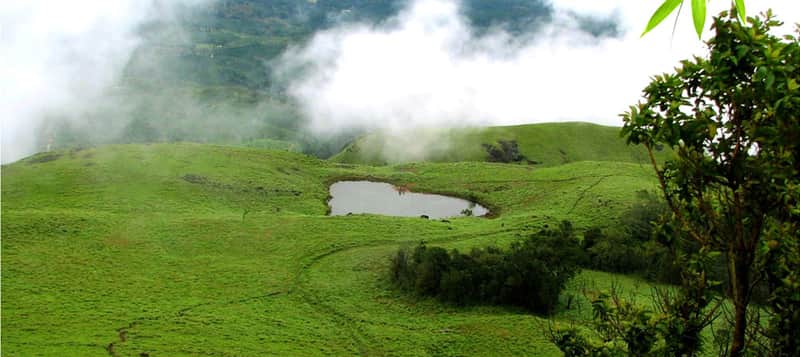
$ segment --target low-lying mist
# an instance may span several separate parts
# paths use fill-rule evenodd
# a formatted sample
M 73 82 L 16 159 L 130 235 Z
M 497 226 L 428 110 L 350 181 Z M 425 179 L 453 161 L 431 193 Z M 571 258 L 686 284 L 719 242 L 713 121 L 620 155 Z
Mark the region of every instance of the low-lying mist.
M 280 70 L 291 78 L 288 89 L 315 133 L 329 133 L 353 127 L 386 132 L 382 137 L 391 142 L 379 145 L 389 160 L 403 161 L 424 159 L 427 152 L 438 151 L 448 144 L 438 135 L 419 135 L 418 127 L 433 128 L 568 121 L 583 121 L 609 125 L 621 125 L 618 115 L 636 101 L 652 75 L 668 71 L 681 59 L 702 51 L 702 45 L 687 23 L 678 23 L 674 35 L 668 23 L 642 39 L 640 34 L 658 1 L 640 4 L 621 1 L 552 1 L 553 13 L 549 21 L 524 32 L 510 32 L 501 26 L 482 31 L 474 30 L 456 0 L 415 0 L 396 16 L 378 24 L 347 24 L 319 32 L 307 44 L 291 48 L 280 58 Z M 604 21 L 617 27 L 609 35 L 600 35 L 586 28 L 587 21 Z M 729 5 L 723 1 L 716 1 L 717 11 Z M 692 20 L 684 15 L 680 21 Z
M 3 94 L 0 98 L 0 109 L 2 113 L 2 162 L 9 162 L 43 149 L 41 142 L 46 135 L 40 132 L 43 126 L 54 118 L 83 119 L 85 112 L 104 111 L 102 106 L 110 106 L 108 94 L 117 82 L 133 51 L 142 42 L 137 30 L 144 23 L 171 19 L 186 8 L 205 5 L 207 0 L 177 0 L 155 1 L 124 0 L 118 1 L 84 0 L 57 2 L 43 0 L 6 1 L 0 7 L 0 22 L 2 26 L 0 53 L 0 88 Z M 111 124 L 100 121 L 101 128 L 82 128 L 82 130 L 101 131 Z
M 93 0 L 80 0 L 61 5 L 35 1 L 0 3 L 1 37 L 5 42 L 0 51 L 3 96 L 0 102 L 2 117 L 2 163 L 8 163 L 39 151 L 114 143 L 188 141 L 254 146 L 306 152 L 323 156 L 334 154 L 352 134 L 345 132 L 332 139 L 319 140 L 305 130 L 295 106 L 271 84 L 269 60 L 278 55 L 288 43 L 302 39 L 327 22 L 316 19 L 326 11 L 337 10 L 341 5 L 277 0 L 266 3 L 248 0 L 217 1 L 213 0 L 158 0 L 106 2 Z
M 116 143 L 191 141 L 264 147 L 301 151 L 325 158 L 337 152 L 344 143 L 367 131 L 383 132 L 375 148 L 389 162 L 421 160 L 447 151 L 453 144 L 447 140 L 446 128 L 560 121 L 583 121 L 619 125 L 618 114 L 635 101 L 651 75 L 670 70 L 680 59 L 703 49 L 683 14 L 674 35 L 667 24 L 640 40 L 640 31 L 659 0 L 637 5 L 621 0 L 584 1 L 572 0 L 535 1 L 501 0 L 384 0 L 364 5 L 361 1 L 227 0 L 121 0 L 115 1 L 79 0 L 62 3 L 42 0 L 0 3 L 0 77 L 2 125 L 2 163 L 9 163 L 36 152 L 70 147 Z M 774 0 L 748 4 L 750 12 L 773 6 L 785 21 L 797 21 L 799 5 Z M 725 9 L 724 0 L 711 3 Z

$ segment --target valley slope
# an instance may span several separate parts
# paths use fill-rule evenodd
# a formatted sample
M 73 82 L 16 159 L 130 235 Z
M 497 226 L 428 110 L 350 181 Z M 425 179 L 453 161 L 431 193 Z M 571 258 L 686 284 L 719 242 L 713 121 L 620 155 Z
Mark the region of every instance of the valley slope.
M 400 246 L 424 241 L 430 244 L 462 249 L 493 244 L 501 246 L 567 218 L 580 230 L 592 225 L 616 225 L 618 214 L 636 200 L 635 191 L 656 188 L 650 166 L 626 161 L 580 161 L 577 153 L 567 164 L 544 166 L 477 162 L 417 163 L 383 166 L 367 166 L 319 160 L 293 152 L 195 144 L 112 145 L 110 146 L 43 153 L 2 167 L 2 299 L 3 351 L 9 355 L 95 356 L 270 355 L 561 355 L 546 339 L 548 320 L 517 309 L 484 306 L 456 307 L 407 295 L 390 286 L 386 272 L 390 254 Z M 362 178 L 386 181 L 424 192 L 442 192 L 477 200 L 494 210 L 495 218 L 462 217 L 447 221 L 367 215 L 327 217 L 328 184 L 342 178 Z M 572 283 L 567 294 L 576 297 L 571 309 L 561 309 L 554 317 L 555 321 L 587 320 L 592 309 L 579 291 L 617 283 L 633 295 L 649 292 L 650 285 L 629 277 L 584 270 Z M 522 144 L 525 133 L 515 135 L 526 155 L 535 158 L 535 145 Z M 603 152 L 603 145 L 577 152 Z

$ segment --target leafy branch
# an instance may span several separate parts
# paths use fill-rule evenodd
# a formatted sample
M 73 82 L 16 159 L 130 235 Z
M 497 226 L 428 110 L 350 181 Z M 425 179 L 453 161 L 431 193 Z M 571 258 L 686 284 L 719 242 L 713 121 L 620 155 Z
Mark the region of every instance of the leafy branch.
M 645 35 L 660 24 L 662 21 L 678 8 L 678 15 L 683 5 L 686 0 L 665 0 L 656 10 L 651 17 L 646 27 L 641 36 Z M 707 9 L 707 0 L 691 0 L 691 4 L 693 19 L 693 23 L 699 39 L 702 34 L 705 25 Z M 744 22 L 746 18 L 746 12 L 744 0 L 734 0 L 733 5 L 737 13 L 740 20 Z

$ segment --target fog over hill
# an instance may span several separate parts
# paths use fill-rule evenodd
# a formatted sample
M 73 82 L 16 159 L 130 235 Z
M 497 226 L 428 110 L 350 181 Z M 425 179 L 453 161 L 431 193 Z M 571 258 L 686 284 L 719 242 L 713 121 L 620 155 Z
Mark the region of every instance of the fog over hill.
M 638 34 L 658 1 L 634 6 L 624 1 L 424 0 L 343 1 L 245 0 L 74 1 L 63 4 L 40 0 L 0 4 L 2 26 L 0 56 L 2 131 L 2 162 L 6 163 L 42 150 L 109 143 L 174 141 L 194 141 L 291 149 L 326 157 L 363 130 L 399 130 L 406 127 L 521 123 L 570 120 L 617 124 L 616 115 L 635 100 L 650 75 L 670 69 L 680 59 L 702 47 L 685 24 L 680 23 L 673 38 L 668 25 L 640 40 Z M 760 1 L 749 6 L 751 12 L 771 5 L 784 20 L 797 22 L 798 6 L 786 1 Z M 714 5 L 724 9 L 725 1 L 714 1 Z
M 514 124 L 553 121 L 586 121 L 610 125 L 622 124 L 617 115 L 634 103 L 652 75 L 668 71 L 682 59 L 702 52 L 703 46 L 687 23 L 679 23 L 674 36 L 668 23 L 642 39 L 640 35 L 652 10 L 651 6 L 626 4 L 618 1 L 583 2 L 579 1 L 554 1 L 546 23 L 522 33 L 509 32 L 502 27 L 476 32 L 456 0 L 416 0 L 395 17 L 379 25 L 344 25 L 317 33 L 308 44 L 290 49 L 282 58 L 283 64 L 291 73 L 301 73 L 289 84 L 289 92 L 297 101 L 317 132 L 329 132 L 332 128 L 361 127 L 397 130 L 405 127 L 477 124 Z M 585 19 L 615 19 L 613 36 L 598 36 L 586 30 Z M 777 12 L 787 20 L 797 19 L 798 12 L 789 7 Z M 725 5 L 723 1 L 715 1 L 714 13 Z M 768 1 L 751 6 L 767 6 Z
M 102 103 L 107 102 L 109 93 L 120 81 L 122 72 L 135 49 L 142 44 L 143 38 L 137 31 L 143 24 L 160 21 L 173 21 L 186 7 L 207 5 L 207 0 L 177 0 L 155 1 L 123 0 L 118 1 L 84 0 L 65 2 L 55 2 L 43 0 L 5 1 L 0 6 L 0 21 L 2 25 L 0 53 L 0 88 L 3 94 L 0 98 L 0 110 L 2 114 L 2 162 L 9 162 L 44 148 L 43 126 L 59 117 L 80 123 L 86 114 L 100 108 L 105 112 L 112 109 L 102 107 Z

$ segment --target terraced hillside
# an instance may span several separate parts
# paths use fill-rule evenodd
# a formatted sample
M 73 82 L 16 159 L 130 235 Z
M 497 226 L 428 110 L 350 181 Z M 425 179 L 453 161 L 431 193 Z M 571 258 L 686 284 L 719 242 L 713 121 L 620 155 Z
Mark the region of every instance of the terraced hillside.
M 580 122 L 551 123 L 481 128 L 466 128 L 412 132 L 407 136 L 436 137 L 440 145 L 433 145 L 424 160 L 438 162 L 483 161 L 490 159 L 485 144 L 499 147 L 499 141 L 515 141 L 526 162 L 530 162 L 538 166 L 554 166 L 577 161 L 610 161 L 649 164 L 649 159 L 643 147 L 628 146 L 619 134 L 620 128 Z M 390 145 L 393 139 L 379 133 L 360 137 L 330 159 L 337 162 L 380 165 L 395 162 L 402 162 L 412 158 L 397 153 Z M 658 152 L 657 157 L 660 161 L 668 154 L 664 152 Z
M 635 191 L 655 187 L 650 167 L 628 162 L 584 161 L 549 167 L 476 162 L 426 163 L 373 167 L 323 161 L 291 152 L 194 144 L 162 144 L 158 145 L 125 145 L 45 153 L 2 167 L 2 297 L 3 353 L 10 356 L 145 356 L 219 355 L 234 356 L 295 355 L 560 355 L 546 339 L 547 320 L 516 309 L 492 307 L 456 307 L 429 300 L 419 300 L 392 288 L 387 279 L 388 256 L 400 246 L 424 240 L 430 244 L 464 248 L 492 244 L 501 246 L 562 219 L 571 219 L 579 229 L 592 224 L 613 225 L 620 210 L 635 201 Z M 327 184 L 345 176 L 384 180 L 420 191 L 444 192 L 475 199 L 495 210 L 496 218 L 457 218 L 446 221 L 364 215 L 326 217 Z M 567 293 L 578 297 L 569 310 L 562 307 L 555 320 L 588 319 L 591 309 L 578 293 L 588 286 L 608 287 L 614 280 L 632 293 L 648 291 L 649 285 L 627 277 L 584 270 Z

